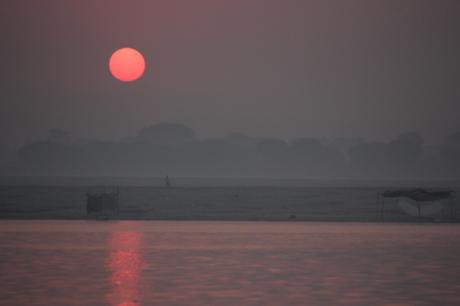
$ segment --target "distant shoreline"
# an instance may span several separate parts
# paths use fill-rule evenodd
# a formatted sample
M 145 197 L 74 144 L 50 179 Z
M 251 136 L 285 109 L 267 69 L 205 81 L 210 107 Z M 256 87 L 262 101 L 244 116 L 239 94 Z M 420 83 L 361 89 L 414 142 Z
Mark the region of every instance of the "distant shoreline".
M 456 224 L 460 224 L 460 219 L 458 218 L 450 221 L 430 220 L 418 220 L 414 219 L 400 220 L 387 220 L 383 221 L 375 220 L 367 220 L 351 219 L 347 220 L 339 219 L 310 219 L 297 220 L 275 219 L 268 220 L 260 219 L 181 219 L 153 219 L 131 218 L 112 218 L 105 220 L 98 220 L 94 218 L 30 218 L 26 217 L 8 218 L 4 218 L 0 216 L 0 222 L 17 221 L 72 221 L 105 222 L 132 221 L 159 222 L 214 222 L 257 223 L 265 223 L 263 222 L 272 223 L 357 223 L 380 224 Z
M 338 178 L 334 179 L 326 178 L 234 178 L 204 177 L 177 177 L 171 176 L 172 187 L 201 187 L 205 188 L 216 187 L 303 187 L 321 187 L 346 188 L 401 187 L 451 188 L 460 187 L 460 180 L 454 179 L 382 179 L 350 178 Z M 160 188 L 164 186 L 164 177 L 158 176 L 147 177 L 87 176 L 0 176 L 0 187 L 12 187 L 16 186 L 33 187 L 70 187 L 75 186 L 80 187 L 84 186 L 89 187 L 113 186 L 128 187 L 156 187 Z
M 192 187 L 173 187 L 123 186 L 116 188 L 112 186 L 0 186 L 0 220 L 95 220 L 95 216 L 87 217 L 86 206 L 86 193 L 118 190 L 120 197 L 119 201 L 120 209 L 119 215 L 109 218 L 123 220 L 226 221 L 240 221 L 339 222 L 382 222 L 377 216 L 377 196 L 387 188 L 381 187 L 307 187 L 284 186 L 270 187 L 262 186 Z M 450 221 L 450 212 L 447 208 L 432 218 L 419 218 L 405 215 L 394 200 L 389 199 L 385 207 L 384 222 L 419 222 Z M 455 197 L 455 222 L 459 222 L 457 210 L 460 205 Z M 455 188 L 455 194 L 460 194 L 460 188 Z

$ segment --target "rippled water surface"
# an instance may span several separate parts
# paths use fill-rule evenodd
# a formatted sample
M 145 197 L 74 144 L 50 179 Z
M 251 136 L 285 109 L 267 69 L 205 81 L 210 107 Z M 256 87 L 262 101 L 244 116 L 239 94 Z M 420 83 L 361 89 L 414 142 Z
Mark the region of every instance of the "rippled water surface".
M 144 222 L 134 221 L 112 222 L 56 221 L 1 221 L 0 229 L 0 305 L 109 305 L 116 306 L 168 305 L 460 305 L 460 227 L 455 225 L 323 223 L 213 222 Z

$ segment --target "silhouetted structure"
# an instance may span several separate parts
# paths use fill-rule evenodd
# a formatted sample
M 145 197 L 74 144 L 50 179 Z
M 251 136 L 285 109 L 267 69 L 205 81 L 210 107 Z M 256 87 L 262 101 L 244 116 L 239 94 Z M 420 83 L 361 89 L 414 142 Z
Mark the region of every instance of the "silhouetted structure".
M 109 193 L 86 193 L 87 201 L 86 206 L 87 216 L 94 215 L 98 218 L 108 218 L 109 216 L 118 214 L 119 210 L 119 192 L 111 192 Z
M 422 205 L 429 205 L 433 203 L 439 203 L 443 200 L 450 200 L 450 214 L 451 220 L 454 216 L 454 209 L 453 192 L 452 190 L 434 191 L 427 190 L 419 188 L 414 189 L 405 189 L 389 190 L 385 191 L 379 195 L 377 202 L 376 217 L 382 220 L 384 219 L 385 199 L 388 198 L 399 199 L 403 198 L 408 199 L 416 206 L 417 210 L 417 216 L 420 217 L 422 216 Z

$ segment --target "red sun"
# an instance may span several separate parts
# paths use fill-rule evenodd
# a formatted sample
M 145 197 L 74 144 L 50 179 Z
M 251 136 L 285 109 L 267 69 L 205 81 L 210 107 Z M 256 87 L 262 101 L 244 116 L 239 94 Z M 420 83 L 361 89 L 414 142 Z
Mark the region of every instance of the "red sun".
M 145 60 L 143 56 L 140 52 L 135 49 L 131 48 L 121 48 L 114 52 L 111 56 L 109 62 L 109 69 L 112 75 L 117 79 L 124 82 L 131 82 L 136 80 L 140 78 L 143 74 L 145 70 Z

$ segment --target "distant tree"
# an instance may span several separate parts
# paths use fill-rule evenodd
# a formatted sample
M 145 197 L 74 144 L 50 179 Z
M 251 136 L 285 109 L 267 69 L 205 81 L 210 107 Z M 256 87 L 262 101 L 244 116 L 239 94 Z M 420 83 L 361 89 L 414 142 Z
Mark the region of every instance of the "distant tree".
M 301 138 L 295 139 L 291 141 L 291 146 L 295 153 L 313 160 L 317 160 L 320 159 L 324 149 L 321 143 L 318 139 L 304 137 L 306 138 Z
M 424 142 L 422 137 L 419 133 L 415 132 L 410 132 L 408 133 L 400 134 L 396 139 L 389 142 L 388 147 L 389 145 L 388 152 L 390 155 L 390 161 L 394 163 L 398 166 L 407 166 L 414 163 L 419 159 L 423 152 L 423 144 Z
M 460 132 L 459 132 L 446 136 L 443 144 L 441 145 L 440 152 L 440 157 L 441 161 L 440 163 L 444 169 L 444 171 L 449 177 L 453 177 L 460 178 Z
M 301 171 L 304 176 L 310 176 L 321 177 L 338 174 L 342 172 L 345 165 L 345 161 L 341 152 L 334 148 L 329 146 L 323 145 L 319 139 L 305 137 L 292 140 L 291 145 L 293 167 L 297 172 Z
M 385 165 L 387 165 L 387 144 L 379 142 L 362 142 L 351 147 L 349 151 L 350 167 L 351 165 L 352 172 L 360 176 L 382 176 L 386 171 Z
M 381 142 L 363 142 L 352 147 L 349 152 L 350 163 L 353 170 L 362 175 L 377 177 L 392 177 L 396 178 L 405 177 L 413 177 L 417 171 L 417 167 L 421 166 L 419 162 L 423 152 L 423 139 L 418 132 L 408 132 L 400 135 L 395 139 L 387 143 Z
M 160 124 L 151 125 L 144 128 L 140 131 L 137 138 L 141 141 L 155 144 L 176 145 L 181 145 L 189 143 L 195 141 L 195 134 L 193 130 L 185 125 L 172 123 L 158 123 Z
M 262 154 L 267 155 L 276 155 L 283 154 L 287 152 L 289 148 L 289 146 L 287 142 L 281 139 L 275 138 L 265 138 L 258 142 L 256 146 L 257 151 Z
M 20 147 L 17 153 L 18 158 L 33 169 L 36 170 L 42 171 L 47 174 L 52 173 L 54 174 L 69 171 L 72 165 L 72 157 L 74 156 L 72 148 L 65 144 L 58 143 L 56 142 L 44 141 L 42 142 L 37 142 Z
M 456 146 L 460 146 L 460 132 L 456 132 L 456 133 L 451 134 L 445 137 L 444 142 L 444 144 L 449 145 Z
M 259 141 L 256 146 L 255 150 L 256 154 L 255 153 L 256 166 L 261 176 L 270 176 L 274 177 L 281 176 L 285 176 L 289 171 L 288 167 L 290 155 L 289 157 L 290 150 L 289 145 L 286 141 L 276 138 L 266 138 Z
M 223 139 L 226 141 L 236 145 L 243 146 L 241 147 L 254 148 L 257 144 L 257 140 L 254 138 L 241 133 L 228 133 Z
M 72 139 L 72 135 L 71 132 L 61 129 L 57 128 L 53 128 L 48 131 L 48 140 L 52 142 L 59 143 L 70 143 Z

